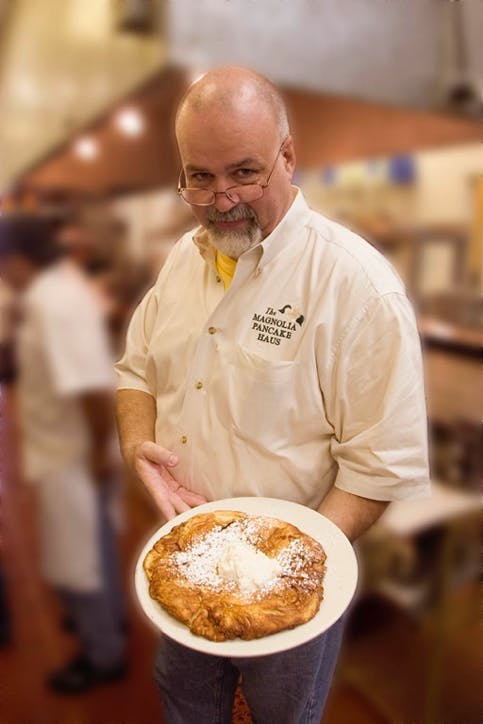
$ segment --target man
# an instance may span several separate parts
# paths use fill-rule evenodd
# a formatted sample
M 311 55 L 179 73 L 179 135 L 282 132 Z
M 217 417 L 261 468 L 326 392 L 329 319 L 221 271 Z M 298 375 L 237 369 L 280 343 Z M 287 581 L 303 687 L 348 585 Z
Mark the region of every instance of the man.
M 103 315 L 99 302 L 79 267 L 63 256 L 54 240 L 55 228 L 47 219 L 19 215 L 0 218 L 0 274 L 21 296 L 22 320 L 17 333 L 18 394 L 26 479 L 35 483 L 38 504 L 42 571 L 45 578 L 57 591 L 68 614 L 68 621 L 78 635 L 81 649 L 78 655 L 49 677 L 49 686 L 59 693 L 72 694 L 121 677 L 124 673 L 124 639 L 120 620 L 122 609 L 121 593 L 117 578 L 117 558 L 108 508 L 111 497 L 115 459 L 112 455 L 113 411 L 112 396 L 112 365 Z
M 119 364 L 118 416 L 122 450 L 128 464 L 142 480 L 166 519 L 203 501 L 243 495 L 285 498 L 321 511 L 355 541 L 382 513 L 390 500 L 427 495 L 426 426 L 419 343 L 413 316 L 401 283 L 383 257 L 359 237 L 307 208 L 301 192 L 291 185 L 295 154 L 284 105 L 274 86 L 248 69 L 223 68 L 209 72 L 189 89 L 177 110 L 176 133 L 182 165 L 178 192 L 190 206 L 201 227 L 181 238 L 169 257 L 155 285 L 138 307 L 128 330 L 126 352 Z M 224 659 L 195 653 L 163 638 L 156 668 L 169 722 L 228 722 L 233 693 L 240 671 L 244 692 L 256 722 L 320 722 L 341 639 L 341 621 L 324 635 L 286 653 L 254 659 Z

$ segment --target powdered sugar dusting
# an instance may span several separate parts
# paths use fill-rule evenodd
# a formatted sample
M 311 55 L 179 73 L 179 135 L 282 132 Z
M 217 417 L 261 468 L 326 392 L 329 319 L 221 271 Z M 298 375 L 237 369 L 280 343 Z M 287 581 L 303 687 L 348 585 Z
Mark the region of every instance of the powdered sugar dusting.
M 277 587 L 296 585 L 307 591 L 314 590 L 320 582 L 320 578 L 309 574 L 306 569 L 307 561 L 314 557 L 313 551 L 300 539 L 293 539 L 274 559 L 278 564 L 273 568 L 278 572 L 265 580 L 259 580 L 250 591 L 233 580 L 228 580 L 219 574 L 217 565 L 230 547 L 235 548 L 241 541 L 255 553 L 259 552 L 257 545 L 262 535 L 266 536 L 268 529 L 276 524 L 276 520 L 265 517 L 248 517 L 233 522 L 226 526 L 216 526 L 207 534 L 194 541 L 188 548 L 171 554 L 170 561 L 190 583 L 216 591 L 227 591 L 239 593 L 245 598 L 257 599 Z

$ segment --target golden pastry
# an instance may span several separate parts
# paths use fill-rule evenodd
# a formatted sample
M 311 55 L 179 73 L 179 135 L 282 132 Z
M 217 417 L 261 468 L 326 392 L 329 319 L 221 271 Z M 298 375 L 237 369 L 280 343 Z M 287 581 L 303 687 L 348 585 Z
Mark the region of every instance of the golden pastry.
M 238 511 L 218 510 L 210 513 L 195 515 L 174 528 L 157 542 L 145 558 L 143 566 L 149 581 L 149 592 L 171 615 L 188 626 L 191 632 L 213 641 L 223 641 L 236 638 L 251 640 L 305 623 L 317 613 L 323 596 L 323 579 L 326 555 L 320 544 L 291 524 L 274 518 L 249 515 Z

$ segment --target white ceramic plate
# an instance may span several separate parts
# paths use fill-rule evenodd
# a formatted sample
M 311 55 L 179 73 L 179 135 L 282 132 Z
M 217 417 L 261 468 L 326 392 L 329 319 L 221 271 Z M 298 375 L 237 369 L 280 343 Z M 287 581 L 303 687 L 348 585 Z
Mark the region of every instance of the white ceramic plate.
M 135 588 L 141 607 L 150 620 L 167 636 L 188 647 L 206 653 L 229 657 L 252 657 L 275 653 L 293 648 L 310 640 L 329 628 L 343 613 L 351 601 L 357 585 L 357 560 L 353 549 L 347 538 L 335 524 L 315 511 L 301 505 L 278 499 L 250 497 L 240 497 L 211 502 L 186 511 L 167 523 L 152 535 L 144 547 L 137 562 L 135 572 Z M 326 572 L 324 579 L 324 596 L 318 612 L 310 621 L 295 628 L 250 641 L 238 639 L 221 642 L 214 642 L 193 634 L 187 627 L 167 613 L 160 604 L 149 596 L 148 580 L 143 569 L 143 560 L 156 541 L 177 525 L 194 515 L 211 512 L 220 509 L 230 509 L 254 515 L 262 515 L 277 518 L 291 523 L 321 543 L 327 555 Z

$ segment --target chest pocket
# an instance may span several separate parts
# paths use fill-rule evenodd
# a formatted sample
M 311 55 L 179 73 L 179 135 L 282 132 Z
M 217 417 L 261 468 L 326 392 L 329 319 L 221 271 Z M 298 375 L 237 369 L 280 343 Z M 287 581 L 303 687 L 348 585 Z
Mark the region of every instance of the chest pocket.
M 247 350 L 236 344 L 230 352 L 226 373 L 228 377 L 227 394 L 231 424 L 237 437 L 271 449 L 274 453 L 284 442 L 295 424 L 299 413 L 297 402 L 297 389 L 301 382 L 301 368 L 298 362 L 268 360 Z

